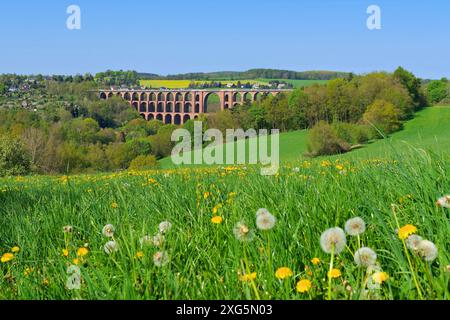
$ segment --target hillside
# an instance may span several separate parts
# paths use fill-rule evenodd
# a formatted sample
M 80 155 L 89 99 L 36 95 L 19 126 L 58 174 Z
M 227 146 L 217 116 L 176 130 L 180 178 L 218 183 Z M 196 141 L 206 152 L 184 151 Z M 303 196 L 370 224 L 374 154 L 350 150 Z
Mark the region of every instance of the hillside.
M 386 140 L 379 140 L 365 146 L 365 147 L 343 155 L 328 157 L 329 158 L 344 158 L 351 159 L 357 158 L 370 159 L 384 157 L 390 157 L 399 153 L 410 147 L 419 148 L 439 153 L 450 151 L 450 106 L 435 106 L 423 110 L 417 113 L 415 118 L 405 123 L 404 129 L 394 134 Z M 289 162 L 304 159 L 303 154 L 306 150 L 307 131 L 295 131 L 280 134 L 280 160 L 283 162 Z M 165 158 L 160 161 L 161 168 L 174 168 L 170 158 Z M 248 140 L 245 145 L 248 147 Z

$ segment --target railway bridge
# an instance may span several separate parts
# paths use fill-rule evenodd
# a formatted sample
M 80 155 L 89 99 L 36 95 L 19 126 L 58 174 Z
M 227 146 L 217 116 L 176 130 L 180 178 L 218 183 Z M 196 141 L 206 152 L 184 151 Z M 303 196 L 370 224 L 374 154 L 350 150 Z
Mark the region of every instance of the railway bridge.
M 208 90 L 186 89 L 147 89 L 143 90 L 127 89 L 112 89 L 108 90 L 101 90 L 97 92 L 101 99 L 108 99 L 114 96 L 119 96 L 129 102 L 130 106 L 139 112 L 144 119 L 149 120 L 155 119 L 163 121 L 166 124 L 180 124 L 184 123 L 190 119 L 196 119 L 201 113 L 208 113 L 208 97 L 212 94 L 216 94 L 219 98 L 220 110 L 230 109 L 240 104 L 244 104 L 246 101 L 251 102 L 269 95 L 275 96 L 282 92 L 289 92 L 289 89 L 228 89 Z

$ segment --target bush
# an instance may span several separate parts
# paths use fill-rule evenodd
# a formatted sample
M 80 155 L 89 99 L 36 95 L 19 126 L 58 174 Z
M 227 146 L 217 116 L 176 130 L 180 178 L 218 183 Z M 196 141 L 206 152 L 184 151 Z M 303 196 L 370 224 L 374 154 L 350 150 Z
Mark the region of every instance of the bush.
M 370 129 L 367 126 L 363 125 L 349 123 L 337 122 L 332 125 L 338 137 L 343 140 L 352 145 L 357 144 L 361 144 L 366 143 L 369 139 L 369 133 Z
M 335 129 L 329 124 L 323 121 L 320 121 L 310 130 L 308 138 L 308 155 L 312 156 L 329 155 L 337 154 L 346 152 L 350 150 L 350 145 L 345 141 L 339 137 Z
M 399 120 L 399 112 L 392 103 L 387 102 L 383 100 L 377 100 L 369 106 L 364 114 L 363 118 L 365 122 L 372 126 L 374 126 L 373 131 L 375 131 L 377 136 L 381 136 L 389 134 L 398 130 L 402 127 L 401 123 Z
M 17 140 L 7 137 L 0 137 L 0 176 L 25 175 L 30 173 L 31 163 L 30 158 L 28 154 L 22 144 Z
M 152 155 L 144 156 L 145 155 L 140 155 L 131 161 L 130 165 L 128 169 L 131 170 L 146 170 L 153 169 L 157 168 L 158 165 L 156 157 Z

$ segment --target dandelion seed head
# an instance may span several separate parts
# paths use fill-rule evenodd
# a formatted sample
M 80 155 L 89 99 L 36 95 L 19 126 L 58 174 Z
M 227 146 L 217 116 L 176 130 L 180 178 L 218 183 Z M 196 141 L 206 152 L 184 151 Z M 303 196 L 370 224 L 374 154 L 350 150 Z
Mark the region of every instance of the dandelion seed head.
M 63 227 L 63 232 L 66 233 L 72 233 L 73 231 L 73 227 L 69 225 Z
M 430 262 L 434 261 L 437 257 L 438 255 L 438 251 L 436 245 L 432 242 L 428 240 L 421 240 L 417 247 L 417 250 L 420 256 L 426 261 Z
M 247 242 L 252 240 L 254 235 L 252 231 L 243 221 L 241 221 L 237 223 L 233 229 L 234 236 L 235 236 L 237 240 L 244 242 Z
M 263 230 L 269 230 L 273 228 L 276 222 L 276 218 L 266 209 L 262 208 L 257 211 L 256 216 L 256 225 L 258 229 Z
M 354 255 L 354 260 L 357 265 L 363 267 L 368 267 L 375 264 L 376 262 L 377 256 L 375 252 L 371 249 L 367 247 L 363 247 L 356 251 Z
M 104 245 L 104 249 L 105 253 L 110 254 L 111 254 L 118 251 L 119 249 L 119 247 L 116 241 L 109 241 Z
M 167 264 L 169 260 L 169 259 L 168 255 L 166 251 L 158 251 L 160 252 L 156 252 L 153 256 L 153 261 L 156 266 L 161 267 Z
M 361 234 L 365 232 L 366 227 L 365 223 L 363 219 L 359 217 L 355 217 L 348 220 L 345 225 L 345 230 L 348 235 L 352 236 L 356 236 Z
M 436 203 L 439 206 L 445 208 L 450 208 L 450 195 L 446 195 L 438 199 Z
M 343 251 L 346 245 L 346 237 L 344 232 L 340 227 L 335 227 L 327 230 L 323 232 L 320 238 L 320 244 L 324 252 L 331 254 L 332 249 L 334 245 L 334 254 L 338 254 Z
M 160 232 L 160 233 L 164 234 L 168 232 L 172 227 L 172 224 L 168 221 L 164 221 L 160 223 L 158 227 Z
M 113 225 L 112 224 L 108 224 L 104 226 L 102 230 L 102 234 L 106 237 L 108 237 L 110 238 L 114 236 L 115 229 Z
M 418 248 L 419 243 L 423 240 L 423 238 L 417 235 L 410 235 L 405 241 L 407 248 L 409 248 L 411 250 L 416 251 Z

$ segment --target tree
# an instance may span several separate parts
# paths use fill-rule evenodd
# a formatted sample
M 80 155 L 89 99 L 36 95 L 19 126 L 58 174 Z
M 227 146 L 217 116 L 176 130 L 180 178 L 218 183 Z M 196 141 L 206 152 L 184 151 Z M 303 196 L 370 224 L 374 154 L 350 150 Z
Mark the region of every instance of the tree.
M 364 121 L 370 125 L 374 127 L 374 130 L 379 134 L 386 135 L 396 131 L 401 128 L 401 124 L 399 120 L 399 112 L 392 103 L 381 100 L 377 100 L 368 107 L 363 117 Z
M 416 78 L 413 73 L 406 70 L 399 66 L 394 73 L 394 78 L 398 79 L 403 86 L 407 89 L 413 101 L 416 108 L 420 108 L 426 106 L 426 100 L 423 93 L 421 89 L 421 83 L 420 79 Z
M 136 158 L 132 160 L 128 169 L 131 170 L 145 170 L 154 169 L 158 167 L 158 163 L 156 157 L 152 155 L 146 155 L 148 156 L 141 155 L 136 157 Z
M 438 103 L 448 97 L 449 93 L 449 87 L 447 79 L 444 78 L 444 79 L 432 81 L 429 83 L 427 89 L 429 98 L 431 103 Z
M 28 154 L 23 146 L 19 140 L 6 136 L 2 136 L 4 137 L 0 137 L 0 176 L 4 176 L 25 175 L 30 172 L 31 162 Z
M 307 145 L 308 151 L 307 155 L 312 156 L 329 155 L 347 152 L 350 148 L 347 142 L 339 138 L 335 130 L 331 125 L 324 121 L 319 121 L 309 132 Z

